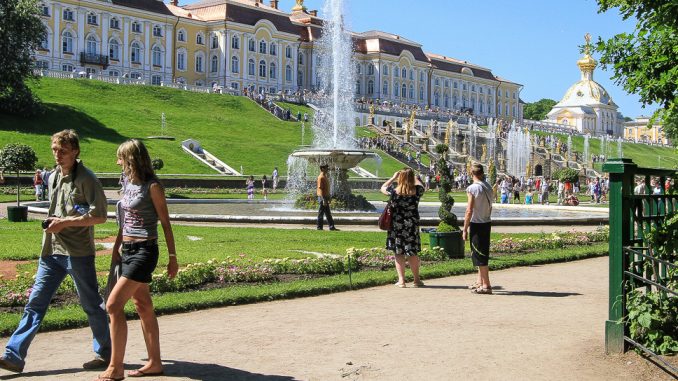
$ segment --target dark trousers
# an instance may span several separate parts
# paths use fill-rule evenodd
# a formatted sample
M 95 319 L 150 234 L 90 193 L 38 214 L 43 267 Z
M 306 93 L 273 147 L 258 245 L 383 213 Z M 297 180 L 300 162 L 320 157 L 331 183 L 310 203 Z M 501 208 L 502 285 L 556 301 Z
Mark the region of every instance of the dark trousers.
M 317 229 L 323 229 L 323 215 L 325 215 L 327 219 L 330 230 L 334 228 L 334 222 L 331 214 L 330 207 L 328 202 L 323 201 L 323 198 L 319 197 L 318 200 L 319 207 L 317 221 Z

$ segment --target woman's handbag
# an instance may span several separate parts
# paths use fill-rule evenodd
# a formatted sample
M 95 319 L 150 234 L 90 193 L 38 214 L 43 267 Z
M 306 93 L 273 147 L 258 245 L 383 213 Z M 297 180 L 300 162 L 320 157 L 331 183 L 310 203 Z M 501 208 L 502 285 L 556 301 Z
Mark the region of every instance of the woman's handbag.
M 392 226 L 392 213 L 391 202 L 389 201 L 386 205 L 382 213 L 379 218 L 378 223 L 379 228 L 382 230 L 386 231 L 390 231 Z

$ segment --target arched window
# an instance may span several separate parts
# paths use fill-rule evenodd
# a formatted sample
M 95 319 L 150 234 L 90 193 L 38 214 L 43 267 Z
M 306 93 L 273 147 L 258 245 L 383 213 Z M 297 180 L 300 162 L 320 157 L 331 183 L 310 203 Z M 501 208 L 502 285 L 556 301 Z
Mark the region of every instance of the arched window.
M 435 86 L 440 86 L 440 82 L 439 78 L 435 78 L 435 82 L 434 80 Z
M 410 85 L 409 90 L 409 98 L 413 100 L 415 99 L 414 85 Z
M 119 43 L 118 41 L 114 39 L 109 42 L 109 59 L 119 61 L 120 59 L 120 50 Z
M 479 102 L 479 112 L 482 113 L 484 112 L 484 101 L 481 99 Z M 481 89 L 482 91 L 482 88 Z
M 498 115 L 502 115 L 502 104 L 503 103 L 499 102 L 497 104 L 497 113 Z
M 135 21 L 136 22 L 132 22 L 131 27 L 132 32 L 137 33 L 141 33 L 141 24 Z
M 449 95 L 445 94 L 444 99 L 444 106 L 445 108 L 449 108 Z
M 212 34 L 211 37 L 211 49 L 218 49 L 219 47 L 219 36 L 216 34 Z
M 399 96 L 399 84 L 396 82 L 394 85 L 393 90 L 394 96 L 397 97 Z M 394 72 L 398 72 L 397 70 Z
M 456 89 L 458 88 L 458 84 L 455 80 L 453 83 L 453 88 Z
M 458 102 L 458 98 L 456 94 L 454 95 L 453 96 L 452 101 L 452 105 L 455 109 L 457 106 Z
M 277 77 L 277 68 L 275 64 L 276 63 L 271 63 L 269 69 L 269 78 L 272 79 L 276 79 Z
M 361 92 L 361 81 L 359 80 L 357 80 L 356 83 L 355 93 L 358 94 L 362 93 Z
M 277 54 L 277 45 L 273 42 L 270 43 L 269 51 L 270 55 L 276 56 Z
M 259 65 L 259 77 L 261 77 L 265 78 L 266 76 L 266 63 L 264 60 L 260 60 Z
M 303 86 L 303 73 L 300 69 L 297 74 L 297 85 L 299 86 Z
M 420 79 L 420 81 L 424 81 L 424 72 L 422 71 L 420 71 L 419 81 Z M 423 97 L 422 98 L 423 100 Z
M 177 69 L 182 71 L 186 70 L 186 51 L 183 49 L 181 49 L 177 51 Z
M 120 23 L 118 18 L 112 17 L 109 22 L 109 27 L 112 29 L 120 30 Z
M 249 59 L 248 64 L 248 75 L 253 76 L 255 75 L 255 63 L 253 59 Z
M 286 58 L 292 58 L 292 51 L 290 46 L 286 46 L 285 50 L 285 54 Z
M 238 36 L 234 35 L 232 38 L 231 43 L 232 41 L 232 49 L 239 49 L 239 45 L 240 40 Z
M 298 55 L 298 64 L 300 65 L 304 65 L 304 54 L 301 52 L 299 52 Z
M 373 95 L 374 93 L 374 83 L 371 79 L 367 84 L 367 94 L 369 95 Z
M 86 44 L 86 53 L 94 55 L 94 54 L 98 54 L 98 43 L 96 39 L 93 35 L 91 35 L 87 37 Z
M 402 68 L 401 77 L 404 79 L 408 78 L 407 77 L 407 70 L 406 68 Z
M 404 84 L 402 84 L 401 95 L 403 98 L 407 98 L 407 88 L 406 84 L 402 83 Z
M 435 106 L 439 106 L 440 104 L 439 100 L 440 96 L 437 90 L 434 94 L 434 104 Z
M 382 74 L 385 76 L 389 75 L 388 65 L 384 64 L 383 66 L 382 64 Z
M 62 38 L 62 52 L 65 53 L 73 53 L 73 38 L 72 34 L 68 31 L 67 31 L 63 33 Z
M 130 59 L 132 63 L 136 63 L 137 64 L 141 63 L 142 59 L 142 50 L 140 45 L 138 42 L 134 41 L 131 45 L 131 54 Z
M 198 33 L 196 36 L 196 44 L 200 45 L 204 45 L 204 37 L 202 33 Z
M 393 72 L 394 77 L 400 77 L 400 71 L 398 67 L 396 66 L 394 66 L 393 69 L 394 74 Z
M 195 56 L 195 71 L 199 73 L 200 73 L 204 72 L 204 68 L 203 57 L 201 54 Z
M 219 68 L 218 61 L 218 57 L 215 55 L 214 54 L 211 58 L 210 65 L 210 71 L 211 73 L 215 73 L 218 72 L 218 66 Z
M 449 87 L 449 80 L 446 79 L 444 82 L 444 87 L 447 88 Z
M 370 63 L 368 66 L 367 73 L 369 75 L 374 75 L 375 71 L 375 67 L 374 64 Z
M 87 24 L 94 25 L 98 25 L 97 21 L 97 16 L 95 13 L 91 12 L 87 14 Z
M 160 47 L 159 46 L 155 46 L 152 50 L 152 65 L 158 67 L 162 66 L 162 51 Z
M 291 82 L 292 80 L 292 69 L 290 65 L 286 65 L 285 72 L 285 79 L 287 82 Z
M 264 54 L 268 53 L 267 52 L 267 43 L 263 40 L 262 39 L 259 43 L 259 53 Z
M 419 100 L 422 101 L 424 100 L 424 87 L 422 86 L 420 86 L 419 91 Z
M 65 10 L 64 8 L 62 15 L 63 20 L 68 21 L 74 21 L 73 11 L 71 9 L 67 8 Z
M 185 42 L 186 40 L 186 33 L 182 28 L 180 31 L 179 29 L 177 36 L 177 40 L 181 42 Z
M 382 90 L 382 94 L 383 96 L 387 96 L 388 94 L 388 82 L 386 81 L 383 82 Z
M 248 41 L 248 50 L 252 52 L 255 52 L 255 43 L 254 39 L 250 38 Z
M 239 71 L 239 60 L 237 56 L 233 56 L 231 60 L 231 72 L 234 73 L 238 73 Z
M 159 25 L 155 25 L 153 26 L 153 30 L 152 32 L 154 37 L 162 37 L 162 27 Z
M 414 80 L 414 72 L 411 68 L 409 71 L 409 78 L 410 80 Z

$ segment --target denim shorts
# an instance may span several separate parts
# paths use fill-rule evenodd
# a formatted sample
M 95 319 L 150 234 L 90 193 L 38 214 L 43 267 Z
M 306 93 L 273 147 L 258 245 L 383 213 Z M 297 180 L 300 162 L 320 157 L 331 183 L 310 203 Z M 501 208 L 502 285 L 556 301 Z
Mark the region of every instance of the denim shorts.
M 157 265 L 159 254 L 157 240 L 153 240 L 134 242 L 123 242 L 122 247 L 122 276 L 140 283 L 150 283 L 152 280 L 152 274 Z

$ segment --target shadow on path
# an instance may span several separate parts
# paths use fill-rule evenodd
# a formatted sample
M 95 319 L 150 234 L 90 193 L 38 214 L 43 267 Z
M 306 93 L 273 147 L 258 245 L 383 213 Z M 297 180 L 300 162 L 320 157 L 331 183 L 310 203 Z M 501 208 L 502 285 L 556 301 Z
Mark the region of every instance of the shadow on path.
M 539 291 L 500 291 L 498 292 L 493 292 L 493 294 L 503 296 L 523 296 L 546 297 L 560 297 L 579 296 L 583 294 L 574 292 L 561 292 Z M 493 287 L 493 291 L 497 289 Z
M 0 380 L 11 380 L 19 378 L 43 377 L 48 376 L 55 376 L 62 375 L 79 373 L 83 372 L 83 368 L 72 368 L 66 369 L 45 370 L 12 374 L 8 375 L 0 376 Z M 96 377 L 95 372 L 92 378 Z
M 211 381 L 233 380 L 234 381 L 255 381 L 259 380 L 272 381 L 292 381 L 297 379 L 290 376 L 268 375 L 253 373 L 216 364 L 207 364 L 183 361 L 163 359 L 164 367 L 164 377 L 181 377 L 188 378 L 192 380 Z

